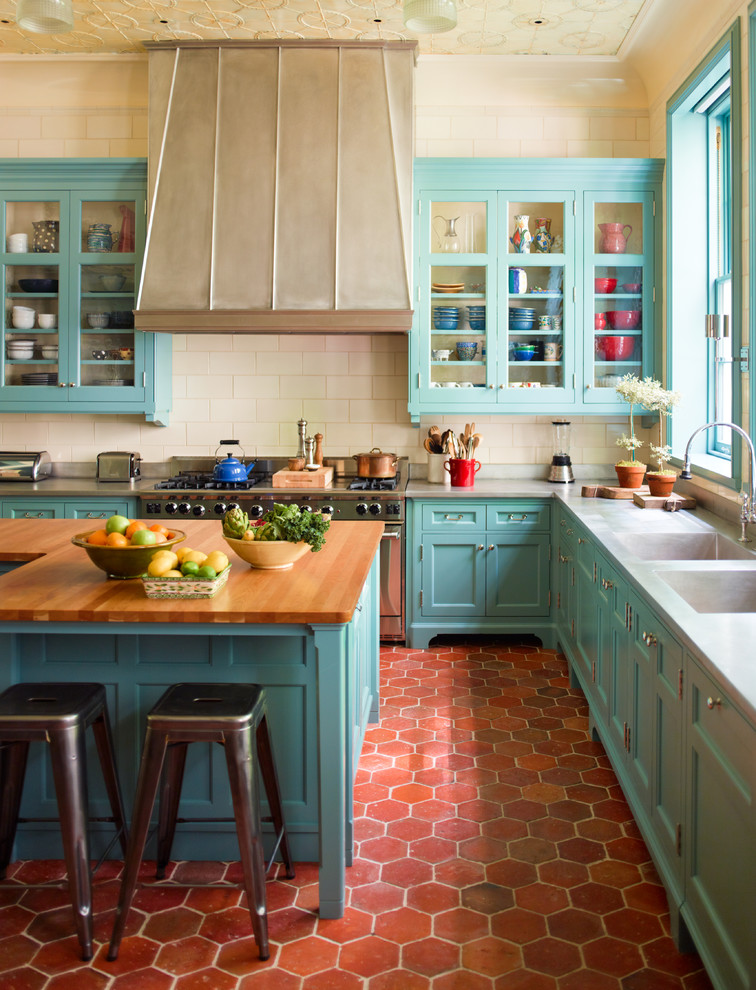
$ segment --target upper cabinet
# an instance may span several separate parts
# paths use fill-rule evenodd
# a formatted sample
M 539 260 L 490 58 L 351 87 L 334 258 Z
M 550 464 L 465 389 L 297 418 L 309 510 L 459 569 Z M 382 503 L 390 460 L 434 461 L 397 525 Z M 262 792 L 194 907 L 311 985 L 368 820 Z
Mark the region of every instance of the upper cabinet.
M 413 418 L 458 409 L 472 413 L 557 412 L 610 414 L 625 411 L 613 388 L 623 374 L 651 375 L 657 365 L 655 330 L 657 302 L 658 221 L 655 208 L 660 196 L 663 162 L 646 160 L 571 160 L 420 159 L 415 162 L 415 314 L 410 351 L 409 409 Z
M 16 161 L 0 164 L 0 186 L 2 239 L 3 345 L 0 361 L 0 410 L 16 412 L 52 412 L 143 413 L 148 421 L 166 425 L 170 407 L 171 339 L 135 330 L 133 312 L 145 240 L 146 167 L 144 160 L 88 160 L 82 161 Z

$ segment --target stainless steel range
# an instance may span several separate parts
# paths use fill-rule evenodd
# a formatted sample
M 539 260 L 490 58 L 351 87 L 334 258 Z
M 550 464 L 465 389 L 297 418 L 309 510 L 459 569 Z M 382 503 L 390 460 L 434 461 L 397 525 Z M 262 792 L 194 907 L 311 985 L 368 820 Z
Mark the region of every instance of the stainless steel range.
M 407 460 L 400 457 L 396 477 L 389 479 L 363 479 L 352 473 L 335 474 L 333 484 L 326 489 L 272 488 L 272 475 L 287 466 L 286 458 L 257 459 L 246 481 L 224 482 L 213 480 L 214 458 L 175 457 L 171 459 L 171 477 L 139 492 L 140 517 L 145 519 L 220 518 L 231 507 L 238 505 L 253 519 L 258 519 L 276 503 L 297 505 L 305 511 L 322 511 L 335 520 L 381 519 L 386 524 L 380 547 L 381 599 L 380 635 L 383 641 L 400 641 L 404 639 L 405 538 L 404 533 Z M 328 463 L 344 463 L 349 469 L 353 464 L 352 457 L 329 459 Z

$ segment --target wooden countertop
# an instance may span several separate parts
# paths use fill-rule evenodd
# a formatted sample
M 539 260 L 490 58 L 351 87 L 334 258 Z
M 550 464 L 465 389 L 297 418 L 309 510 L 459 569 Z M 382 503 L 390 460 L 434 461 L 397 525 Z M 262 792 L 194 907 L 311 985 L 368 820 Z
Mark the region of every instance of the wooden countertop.
M 112 580 L 92 564 L 85 551 L 70 544 L 71 537 L 92 528 L 81 520 L 0 520 L 0 561 L 19 561 L 25 564 L 0 578 L 0 621 L 179 623 L 349 623 L 380 542 L 384 524 L 378 521 L 332 522 L 324 546 L 318 553 L 308 553 L 285 572 L 253 569 L 233 553 L 222 538 L 219 520 L 181 521 L 179 528 L 188 534 L 184 544 L 206 552 L 216 549 L 227 551 L 232 567 L 226 586 L 212 599 L 179 600 L 147 599 L 141 580 Z

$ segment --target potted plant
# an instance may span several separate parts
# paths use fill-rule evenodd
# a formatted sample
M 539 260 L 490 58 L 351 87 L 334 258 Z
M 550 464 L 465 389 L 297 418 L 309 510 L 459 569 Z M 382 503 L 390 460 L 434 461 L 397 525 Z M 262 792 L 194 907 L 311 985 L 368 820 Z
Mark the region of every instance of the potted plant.
M 671 416 L 673 408 L 680 402 L 680 393 L 672 391 L 665 390 L 660 383 L 647 378 L 647 392 L 644 404 L 646 408 L 659 414 L 659 445 L 649 444 L 650 450 L 654 456 L 657 470 L 647 472 L 646 478 L 650 494 L 656 496 L 669 496 L 672 492 L 674 484 L 677 479 L 677 475 L 666 466 L 671 453 L 671 448 L 663 443 L 663 416 Z
M 630 404 L 629 422 L 630 428 L 630 436 L 624 434 L 615 441 L 617 445 L 626 449 L 630 456 L 615 463 L 615 470 L 617 474 L 619 486 L 623 488 L 638 488 L 642 485 L 646 467 L 644 463 L 636 459 L 635 451 L 644 444 L 635 436 L 634 427 L 634 405 L 644 405 L 644 382 L 632 374 L 625 374 L 614 388 L 618 395 Z

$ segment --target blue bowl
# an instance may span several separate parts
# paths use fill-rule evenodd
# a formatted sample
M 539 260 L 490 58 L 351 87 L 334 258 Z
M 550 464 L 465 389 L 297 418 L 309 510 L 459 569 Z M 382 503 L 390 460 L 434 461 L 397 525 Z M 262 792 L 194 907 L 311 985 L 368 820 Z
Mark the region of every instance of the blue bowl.
M 473 360 L 476 354 L 478 345 L 477 342 L 467 342 L 461 341 L 456 344 L 457 353 L 459 360 Z
M 535 349 L 529 350 L 515 347 L 513 353 L 516 361 L 529 361 L 534 359 L 535 355 Z
M 456 330 L 458 326 L 458 321 L 436 321 L 434 324 L 435 329 L 440 330 L 450 330 L 448 331 Z

